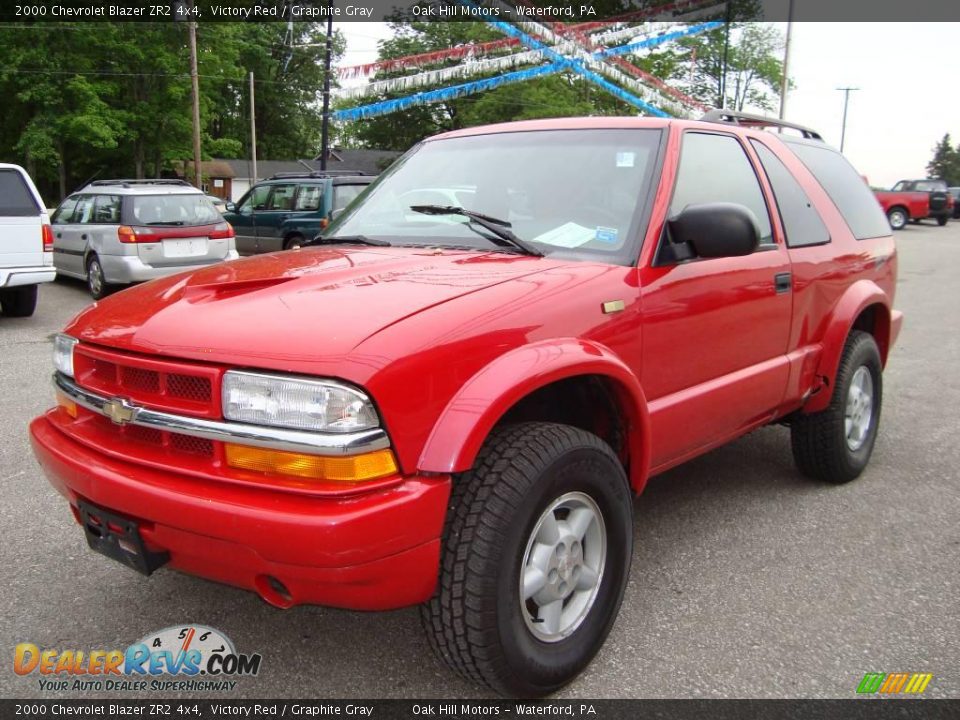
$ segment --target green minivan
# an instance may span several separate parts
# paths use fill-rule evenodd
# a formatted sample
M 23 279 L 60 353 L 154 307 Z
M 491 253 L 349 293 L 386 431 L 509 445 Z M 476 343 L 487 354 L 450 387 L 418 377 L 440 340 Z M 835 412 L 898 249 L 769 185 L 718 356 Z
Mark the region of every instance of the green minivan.
M 234 228 L 236 235 L 236 249 L 242 255 L 249 255 L 299 247 L 313 238 L 331 220 L 334 213 L 347 207 L 376 177 L 350 171 L 337 172 L 281 173 L 254 185 L 237 203 L 227 203 L 224 217 Z

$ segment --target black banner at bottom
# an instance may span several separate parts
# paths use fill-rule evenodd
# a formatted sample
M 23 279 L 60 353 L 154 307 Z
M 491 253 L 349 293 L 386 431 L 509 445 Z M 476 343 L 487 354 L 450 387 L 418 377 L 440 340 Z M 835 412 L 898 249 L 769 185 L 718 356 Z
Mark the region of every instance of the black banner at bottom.
M 452 719 L 495 718 L 570 718 L 586 720 L 641 720 L 645 718 L 671 720 L 803 720 L 863 719 L 876 720 L 916 718 L 936 720 L 960 718 L 960 700 L 859 698 L 848 700 L 552 700 L 548 701 L 374 700 L 157 700 L 0 700 L 0 718 L 150 718 L 154 719 L 275 718 L 375 718 L 379 720 L 434 718 Z

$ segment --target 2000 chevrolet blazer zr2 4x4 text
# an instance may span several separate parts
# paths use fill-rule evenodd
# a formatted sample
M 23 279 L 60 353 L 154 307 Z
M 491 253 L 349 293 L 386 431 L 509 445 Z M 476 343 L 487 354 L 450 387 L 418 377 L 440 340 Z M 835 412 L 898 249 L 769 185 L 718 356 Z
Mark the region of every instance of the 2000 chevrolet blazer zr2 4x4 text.
M 795 138 L 765 131 L 755 119 L 740 116 L 712 122 L 629 118 L 547 120 L 456 131 L 421 143 L 393 166 L 309 248 L 230 262 L 135 287 L 83 311 L 55 341 L 57 406 L 31 424 L 33 447 L 51 482 L 67 498 L 92 547 L 146 573 L 162 565 L 256 591 L 274 606 L 313 603 L 360 609 L 387 609 L 418 603 L 431 645 L 452 668 L 503 693 L 532 696 L 549 693 L 575 677 L 593 657 L 613 625 L 626 585 L 632 550 L 632 501 L 649 477 L 774 420 L 790 424 L 796 462 L 804 474 L 835 484 L 853 479 L 865 468 L 878 432 L 883 366 L 902 322 L 893 305 L 897 260 L 889 224 L 859 174 L 810 130 Z

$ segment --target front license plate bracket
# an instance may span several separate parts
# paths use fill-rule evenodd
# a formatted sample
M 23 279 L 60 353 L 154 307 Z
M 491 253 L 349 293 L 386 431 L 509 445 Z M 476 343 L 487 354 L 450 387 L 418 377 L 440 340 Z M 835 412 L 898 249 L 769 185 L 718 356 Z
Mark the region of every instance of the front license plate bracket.
M 95 551 L 113 559 L 145 575 L 149 575 L 157 569 L 169 561 L 169 553 L 152 551 L 147 548 L 140 533 L 137 522 L 126 517 L 93 505 L 82 500 L 78 500 L 79 515 L 89 547 Z

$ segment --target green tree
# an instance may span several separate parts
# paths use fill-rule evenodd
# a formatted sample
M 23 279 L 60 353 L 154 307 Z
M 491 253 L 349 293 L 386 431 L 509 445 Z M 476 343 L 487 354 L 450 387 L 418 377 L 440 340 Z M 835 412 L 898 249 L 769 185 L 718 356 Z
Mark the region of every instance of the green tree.
M 944 179 L 950 187 L 960 185 L 960 145 L 953 147 L 950 134 L 946 133 L 943 137 L 933 148 L 933 158 L 928 164 L 926 169 L 929 177 Z

